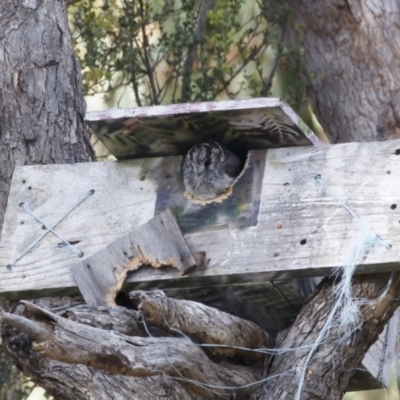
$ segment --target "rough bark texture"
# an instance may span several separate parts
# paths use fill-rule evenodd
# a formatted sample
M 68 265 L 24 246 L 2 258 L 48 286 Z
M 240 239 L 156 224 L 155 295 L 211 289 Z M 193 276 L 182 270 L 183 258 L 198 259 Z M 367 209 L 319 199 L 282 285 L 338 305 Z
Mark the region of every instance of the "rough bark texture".
M 93 160 L 93 154 L 84 125 L 84 118 L 86 106 L 82 93 L 80 70 L 73 52 L 72 41 L 68 27 L 64 1 L 58 0 L 5 0 L 0 3 L 0 190 L 0 227 L 2 226 L 12 173 L 16 165 L 58 163 L 71 163 Z
M 400 137 L 400 89 L 396 79 L 400 73 L 400 46 L 399 31 L 400 1 L 350 0 L 292 0 L 291 5 L 294 18 L 292 25 L 292 39 L 303 46 L 307 72 L 313 75 L 310 82 L 310 96 L 314 104 L 314 110 L 332 142 L 365 141 L 382 140 Z
M 186 389 L 177 382 L 173 382 L 168 378 L 163 376 L 144 378 L 133 378 L 120 375 L 114 376 L 102 371 L 90 368 L 84 365 L 66 364 L 55 361 L 24 350 L 24 341 L 18 341 L 19 337 L 15 335 L 13 346 L 13 358 L 18 360 L 18 365 L 26 375 L 35 377 L 35 383 L 43 387 L 58 400 L 127 400 L 159 399 L 166 400 L 200 400 L 204 398 Z M 37 369 L 41 371 L 39 375 Z
M 350 378 L 361 362 L 367 350 L 377 339 L 383 328 L 398 307 L 398 299 L 400 295 L 400 274 L 396 273 L 387 295 L 378 303 L 372 302 L 361 307 L 362 323 L 361 328 L 356 331 L 344 345 L 338 345 L 344 334 L 338 326 L 334 326 L 329 335 L 329 342 L 320 346 L 307 366 L 301 400 L 317 400 L 324 399 L 337 400 L 341 399 L 347 387 Z M 332 294 L 333 280 L 325 278 L 303 307 L 294 324 L 283 336 L 279 341 L 278 348 L 296 348 L 314 344 L 331 310 L 335 298 Z M 303 366 L 310 350 L 305 350 L 277 356 L 270 361 L 267 375 L 278 377 L 269 381 L 262 391 L 252 396 L 250 400 L 269 400 L 294 399 L 297 391 Z M 386 290 L 391 274 L 384 273 L 353 277 L 353 291 L 355 297 L 372 300 L 376 299 Z
M 247 398 L 258 385 L 254 383 L 259 379 L 261 370 L 250 368 L 229 363 L 219 364 L 210 360 L 200 347 L 186 337 L 140 337 L 136 327 L 130 331 L 137 336 L 129 336 L 121 333 L 114 329 L 127 330 L 121 322 L 131 316 L 136 323 L 137 313 L 123 308 L 91 307 L 92 315 L 82 316 L 82 306 L 62 312 L 75 319 L 79 315 L 79 319 L 87 323 L 81 323 L 63 317 L 30 302 L 23 302 L 24 306 L 19 306 L 16 313 L 2 313 L 2 322 L 6 324 L 5 337 L 9 336 L 8 345 L 11 351 L 19 352 L 22 344 L 26 355 L 18 361 L 24 371 L 29 371 L 30 365 L 40 355 L 62 363 L 81 364 L 116 375 L 145 378 L 162 375 L 170 378 L 170 383 L 173 387 L 176 380 L 192 391 L 194 396 L 199 395 L 207 399 L 214 399 L 223 396 L 239 399 Z M 171 312 L 174 311 L 176 321 L 182 321 L 188 317 L 181 309 L 187 308 L 186 301 L 176 301 L 171 304 Z M 246 321 L 238 319 L 228 321 L 222 312 L 214 310 L 214 317 L 225 322 L 227 329 L 239 324 L 246 325 Z M 190 311 L 194 319 L 200 320 L 204 314 L 203 305 L 191 301 L 192 306 Z M 211 338 L 216 327 L 212 324 L 205 328 L 205 335 Z M 236 339 L 226 340 L 227 346 L 236 344 Z M 14 335 L 10 326 L 25 335 Z M 142 293 L 151 298 L 151 293 Z M 93 328 L 93 320 L 97 326 Z M 233 389 L 245 386 L 239 390 Z M 180 302 L 184 305 L 179 307 Z
M 84 126 L 85 102 L 82 95 L 82 87 L 79 67 L 74 56 L 71 37 L 68 28 L 64 0 L 1 0 L 0 5 L 0 234 L 6 207 L 12 173 L 16 165 L 51 163 L 68 163 L 93 160 L 93 153 Z M 2 374 L 7 370 L 12 371 L 9 361 L 1 351 L 1 363 Z M 10 391 L 3 386 L 0 392 L 2 397 L 11 395 L 15 385 L 9 381 Z M 41 370 L 31 366 L 38 379 Z M 14 378 L 18 375 L 14 372 Z
M 83 304 L 73 308 L 69 308 L 62 313 L 62 315 L 73 321 L 86 324 L 101 329 L 114 330 L 126 335 L 138 335 L 141 331 L 138 326 L 137 320 L 139 319 L 138 312 L 120 307 L 100 307 L 90 306 Z
M 32 378 L 35 383 L 43 387 L 57 399 L 100 400 L 125 400 L 128 393 L 130 399 L 139 400 L 145 399 L 198 400 L 204 398 L 186 389 L 182 385 L 164 376 L 134 378 L 120 375 L 111 375 L 106 372 L 82 365 L 68 364 L 47 358 L 32 350 L 32 339 L 16 330 L 3 325 L 2 335 L 6 342 L 7 350 L 12 356 L 20 370 L 26 375 Z M 137 312 L 118 307 L 114 308 L 102 307 L 89 307 L 85 305 L 76 305 L 80 299 L 73 299 L 66 297 L 56 298 L 41 298 L 33 300 L 40 307 L 55 312 L 74 321 L 97 327 L 109 332 L 115 330 L 126 334 L 128 328 L 129 334 L 147 334 L 144 329 L 137 326 Z M 25 310 L 24 305 L 18 305 L 13 311 L 15 315 L 21 315 Z M 151 331 L 153 337 L 158 333 Z M 71 353 L 76 353 L 74 348 Z
M 166 331 L 181 332 L 202 343 L 215 344 L 225 346 L 234 346 L 229 348 L 221 347 L 212 348 L 214 353 L 230 357 L 239 354 L 256 359 L 264 359 L 263 353 L 244 351 L 238 348 L 255 349 L 273 347 L 274 340 L 263 330 L 255 324 L 232 315 L 193 301 L 177 300 L 168 297 L 161 291 L 146 292 L 142 291 L 135 291 L 130 293 L 130 298 L 140 301 L 138 307 L 143 313 L 148 322 Z

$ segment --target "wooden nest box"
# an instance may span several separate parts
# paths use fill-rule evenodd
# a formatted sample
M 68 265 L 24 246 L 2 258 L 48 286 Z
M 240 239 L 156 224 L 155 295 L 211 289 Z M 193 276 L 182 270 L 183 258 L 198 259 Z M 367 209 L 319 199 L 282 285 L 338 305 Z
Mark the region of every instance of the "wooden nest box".
M 0 245 L 0 294 L 9 298 L 52 295 L 77 294 L 79 288 L 86 301 L 98 304 L 112 304 L 120 287 L 132 289 L 163 289 L 168 295 L 196 300 L 254 321 L 273 335 L 290 326 L 301 308 L 304 298 L 315 286 L 315 278 L 330 274 L 337 267 L 343 265 L 359 231 L 358 222 L 314 181 L 317 175 L 392 247 L 390 252 L 379 250 L 372 253 L 358 268 L 358 272 L 392 271 L 400 268 L 399 207 L 393 206 L 399 197 L 397 181 L 400 176 L 400 169 L 392 167 L 399 159 L 395 150 L 400 147 L 400 141 L 324 146 L 287 104 L 276 98 L 257 99 L 148 107 L 89 113 L 86 118 L 92 130 L 119 161 L 63 165 L 27 166 L 15 168 Z M 193 145 L 213 140 L 219 142 L 246 161 L 244 169 L 229 193 L 220 201 L 199 204 L 184 196 L 181 168 L 182 157 Z M 364 359 L 363 372 L 353 379 L 353 389 L 378 387 L 387 383 L 390 364 L 384 362 L 395 343 L 385 332 Z

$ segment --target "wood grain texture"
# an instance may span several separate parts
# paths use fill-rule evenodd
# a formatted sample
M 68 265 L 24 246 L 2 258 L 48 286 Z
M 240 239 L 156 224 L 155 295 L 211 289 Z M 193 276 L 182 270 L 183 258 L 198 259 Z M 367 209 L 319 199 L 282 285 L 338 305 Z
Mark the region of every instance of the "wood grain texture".
M 68 364 L 40 356 L 32 348 L 31 340 L 10 327 L 5 326 L 2 330 L 3 338 L 7 338 L 7 343 L 13 343 L 7 348 L 16 360 L 19 369 L 26 375 L 35 378 L 35 382 L 42 387 L 56 399 L 75 400 L 88 400 L 88 392 L 94 400 L 126 399 L 128 392 L 130 400 L 141 400 L 145 399 L 158 400 L 204 400 L 203 396 L 197 395 L 177 382 L 160 375 L 146 378 L 136 378 L 120 375 L 111 375 L 104 371 L 79 364 Z M 35 305 L 76 322 L 94 327 L 109 332 L 118 332 L 125 335 L 149 336 L 141 323 L 137 324 L 139 313 L 122 307 L 101 307 L 82 305 L 77 305 L 80 299 L 50 297 L 33 299 Z M 15 314 L 36 319 L 41 317 L 35 309 L 31 309 L 18 305 Z M 150 326 L 148 329 L 154 337 L 160 336 L 159 332 Z
M 170 297 L 181 299 L 197 301 L 243 319 L 246 319 L 255 323 L 274 337 L 280 332 L 290 327 L 294 322 L 304 303 L 304 299 L 297 289 L 298 285 L 294 288 L 289 281 L 260 282 L 258 283 L 247 283 L 192 287 L 182 284 L 174 288 L 163 287 L 159 282 L 153 282 L 153 285 L 139 285 L 132 282 L 124 287 L 126 293 L 131 288 L 139 287 L 146 288 L 161 288 Z M 377 340 L 370 348 L 349 383 L 347 390 L 352 391 L 379 389 L 383 387 L 388 387 L 390 376 L 390 367 L 392 363 L 395 342 L 398 335 L 397 322 L 398 316 L 395 314 Z M 321 278 L 306 278 L 300 281 L 307 293 L 305 297 L 314 289 Z M 315 282 L 307 282 L 311 279 Z
M 139 328 L 140 313 L 137 311 L 118 306 L 114 307 L 98 307 L 85 304 L 81 304 L 74 307 L 70 307 L 57 313 L 60 315 L 70 320 L 89 325 L 101 329 L 117 331 L 125 335 L 133 336 L 137 335 L 141 336 L 142 329 Z
M 134 289 L 162 288 L 180 293 L 198 293 L 197 299 L 220 293 L 220 304 L 252 311 L 261 305 L 253 288 L 235 295 L 230 284 L 257 284 L 268 279 L 326 274 L 344 261 L 357 236 L 359 228 L 353 219 L 316 185 L 313 174 L 320 173 L 333 190 L 386 240 L 394 246 L 388 255 L 378 249 L 373 268 L 379 269 L 392 268 L 396 259 L 398 224 L 398 208 L 392 210 L 391 205 L 396 203 L 399 192 L 394 182 L 399 178 L 395 166 L 400 160 L 395 152 L 400 146 L 400 140 L 383 143 L 338 145 L 320 149 L 306 148 L 268 150 L 265 157 L 258 156 L 257 160 L 266 160 L 261 189 L 250 189 L 261 197 L 255 227 L 238 226 L 236 214 L 228 213 L 223 223 L 205 224 L 201 216 L 205 209 L 189 204 L 183 197 L 183 203 L 175 202 L 174 213 L 182 220 L 195 212 L 198 217 L 185 237 L 193 253 L 204 251 L 206 268 L 183 277 L 175 269 L 163 268 L 159 270 L 143 267 L 129 277 L 125 288 Z M 100 250 L 112 241 L 151 219 L 156 211 L 163 210 L 177 194 L 165 190 L 179 178 L 179 156 L 160 159 L 152 159 L 105 163 L 47 167 L 25 167 L 17 170 L 9 203 L 16 208 L 9 213 L 6 226 L 11 235 L 3 236 L 0 253 L 2 265 L 6 265 L 10 258 L 23 248 L 15 239 L 41 233 L 40 226 L 18 223 L 12 227 L 13 222 L 29 221 L 17 206 L 22 201 L 34 202 L 36 212 L 50 222 L 58 219 L 61 211 L 65 211 L 81 193 L 95 187 L 97 193 L 66 219 L 60 227 L 62 233 L 70 240 L 81 240 L 77 245 L 88 256 Z M 10 272 L 3 269 L 0 273 L 2 291 L 36 290 L 40 288 L 50 293 L 57 293 L 62 289 L 67 291 L 75 285 L 67 269 L 79 259 L 64 249 L 57 249 L 57 239 L 49 236 L 44 243 L 24 259 Z M 269 300 L 272 309 L 281 309 L 282 319 L 272 317 L 264 328 L 275 332 L 289 325 L 297 313 L 291 313 L 293 303 L 300 309 L 301 301 L 278 282 L 285 296 L 292 295 L 292 302 L 282 299 L 275 305 L 276 290 L 268 283 L 262 308 Z M 366 367 L 378 364 L 382 353 L 372 349 L 373 364 L 366 362 Z M 216 206 L 215 215 L 227 208 L 223 203 Z M 369 271 L 371 259 L 367 258 L 364 268 Z M 234 202 L 237 195 L 234 188 L 233 197 L 228 201 Z M 304 246 L 299 243 L 304 238 L 308 241 Z M 65 179 L 70 185 L 61 184 Z
M 386 142 L 342 144 L 317 149 L 313 147 L 267 150 L 257 227 L 236 228 L 227 219 L 221 227 L 216 219 L 215 227 L 199 225 L 198 230 L 184 235 L 192 254 L 205 251 L 206 268 L 183 277 L 175 268 L 154 269 L 142 268 L 127 278 L 137 283 L 168 282 L 172 285 L 181 280 L 189 287 L 233 282 L 253 282 L 330 274 L 333 269 L 343 264 L 358 238 L 360 228 L 356 220 L 315 182 L 315 175 L 320 174 L 332 191 L 341 199 L 384 240 L 392 245 L 392 249 L 374 248 L 363 264 L 359 266 L 358 272 L 389 271 L 400 269 L 400 208 L 397 204 L 400 194 L 397 183 L 400 177 L 399 161 L 400 139 Z M 80 194 L 92 188 L 97 191 L 59 226 L 60 233 L 69 240 L 81 241 L 76 246 L 84 252 L 87 258 L 115 240 L 154 217 L 158 184 L 165 176 L 156 168 L 161 159 L 144 159 L 123 162 L 46 166 L 19 167 L 15 172 L 0 248 L 0 265 L 5 266 L 23 250 L 41 231 L 40 224 L 32 223 L 18 206 L 24 200 L 38 215 L 50 223 L 57 221 L 61 213 L 75 203 Z M 57 247 L 58 239 L 48 235 L 40 246 L 21 260 L 10 272 L 5 267 L 0 270 L 0 291 L 10 295 L 28 290 L 57 289 L 76 287 L 69 268 L 80 259 L 66 250 Z M 181 157 L 171 157 L 171 169 L 178 169 Z M 187 207 L 202 207 L 192 205 L 187 201 Z M 173 213 L 186 211 L 172 209 Z
M 177 268 L 183 275 L 196 267 L 196 263 L 184 239 L 177 223 L 171 211 L 167 209 L 133 231 L 111 243 L 100 251 L 71 267 L 72 274 L 86 303 L 92 305 L 106 305 L 111 306 L 115 305 L 115 299 L 123 284 L 128 272 L 136 270 L 142 265 L 150 265 L 155 268 L 163 266 L 169 266 Z
M 232 283 L 209 286 L 187 286 L 183 284 L 186 281 L 178 281 L 182 285 L 177 285 L 173 288 L 154 283 L 153 288 L 161 289 L 168 296 L 177 299 L 196 301 L 243 319 L 251 321 L 255 323 L 267 332 L 274 337 L 283 330 L 288 328 L 294 321 L 302 307 L 304 300 L 290 283 L 286 281 L 282 281 L 251 283 L 240 283 L 236 284 Z M 125 293 L 131 289 L 137 290 L 141 287 L 146 290 L 145 285 L 140 285 L 134 283 L 124 286 Z
M 232 357 L 237 354 L 261 361 L 266 357 L 263 353 L 247 351 L 242 349 L 251 349 L 272 348 L 274 344 L 274 339 L 254 323 L 196 302 L 185 300 L 178 300 L 168 297 L 161 291 L 134 291 L 129 293 L 131 299 L 138 301 L 138 310 L 142 312 L 146 321 L 151 324 L 168 332 L 180 332 L 194 339 L 196 343 L 223 345 L 227 347 L 211 347 L 214 354 L 226 357 Z
M 90 128 L 116 158 L 120 160 L 124 159 L 184 155 L 195 144 L 214 140 L 227 146 L 229 150 L 243 157 L 248 150 L 309 145 L 322 146 L 321 142 L 289 105 L 278 98 L 257 98 L 238 100 L 205 102 L 192 104 L 188 103 L 111 110 L 88 113 L 86 119 L 89 123 Z
M 353 386 L 352 390 L 365 390 L 367 387 L 366 383 L 370 382 L 372 388 L 380 388 L 376 386 L 379 384 L 384 387 L 389 387 L 392 367 L 395 360 L 395 347 L 398 336 L 399 320 L 399 310 L 397 310 L 384 328 L 377 341 L 370 347 L 363 360 L 362 364 L 374 379 L 364 380 L 361 381 L 358 387 Z

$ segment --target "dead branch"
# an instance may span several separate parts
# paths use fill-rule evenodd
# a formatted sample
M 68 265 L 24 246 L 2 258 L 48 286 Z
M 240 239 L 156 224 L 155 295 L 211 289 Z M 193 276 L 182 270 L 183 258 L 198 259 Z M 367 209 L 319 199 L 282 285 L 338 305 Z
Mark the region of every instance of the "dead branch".
M 197 395 L 177 382 L 172 380 L 165 376 L 156 376 L 145 378 L 136 378 L 120 375 L 111 375 L 106 372 L 88 367 L 84 365 L 63 363 L 43 357 L 32 351 L 21 354 L 21 350 L 17 342 L 6 350 L 12 354 L 18 365 L 25 375 L 35 378 L 35 382 L 41 387 L 45 387 L 47 392 L 52 395 L 55 399 L 82 400 L 94 399 L 98 400 L 125 399 L 129 396 L 129 400 L 141 400 L 145 399 L 158 400 L 204 400 L 203 396 Z
M 2 322 L 11 326 L 33 339 L 32 349 L 40 355 L 68 364 L 82 364 L 114 374 L 135 377 L 148 377 L 160 375 L 164 375 L 179 381 L 192 390 L 208 399 L 213 399 L 219 396 L 234 396 L 238 399 L 247 397 L 254 390 L 255 386 L 237 390 L 229 389 L 255 383 L 258 378 L 258 374 L 249 368 L 227 364 L 219 365 L 211 362 L 200 348 L 188 340 L 176 338 L 152 338 L 130 337 L 114 331 L 106 331 L 69 320 L 28 302 L 23 302 L 31 315 L 36 317 L 35 320 L 8 313 L 2 313 Z
M 134 310 L 129 310 L 123 307 L 100 307 L 85 305 L 80 305 L 75 307 L 67 309 L 65 312 L 60 313 L 60 315 L 71 320 L 98 328 L 108 330 L 114 330 L 126 335 L 132 336 L 136 335 L 141 336 L 142 331 L 139 327 L 137 322 L 139 318 L 139 313 Z
M 153 291 L 149 292 L 141 291 L 134 291 L 129 294 L 131 299 L 139 300 L 140 302 L 138 306 L 139 310 L 143 312 L 148 323 L 168 331 L 172 328 L 183 333 L 200 342 L 210 344 L 216 344 L 234 347 L 228 348 L 214 347 L 215 353 L 224 355 L 229 357 L 239 353 L 248 357 L 259 359 L 263 357 L 261 353 L 245 351 L 233 348 L 238 347 L 250 349 L 255 349 L 264 347 L 268 348 L 273 347 L 273 339 L 263 330 L 254 323 L 193 301 L 182 300 L 178 300 L 167 297 L 162 291 Z

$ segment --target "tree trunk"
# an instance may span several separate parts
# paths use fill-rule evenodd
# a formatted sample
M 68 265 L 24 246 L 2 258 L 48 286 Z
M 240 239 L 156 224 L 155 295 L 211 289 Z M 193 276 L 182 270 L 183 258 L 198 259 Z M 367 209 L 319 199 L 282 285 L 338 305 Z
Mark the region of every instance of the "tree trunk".
M 400 88 L 396 80 L 400 73 L 400 43 L 398 22 L 400 1 L 348 0 L 294 0 L 290 2 L 294 18 L 291 24 L 292 32 L 292 43 L 299 40 L 303 49 L 307 72 L 311 74 L 309 92 L 316 113 L 332 143 L 355 141 L 374 141 L 400 137 Z
M 83 98 L 80 68 L 74 55 L 70 33 L 68 27 L 64 2 L 60 0 L 3 0 L 0 5 L 0 168 L 0 227 L 2 227 L 12 173 L 16 165 L 84 162 L 93 160 L 94 156 L 89 140 L 89 135 L 85 130 L 84 120 L 86 105 Z
M 391 274 L 382 274 L 358 275 L 353 278 L 353 293 L 356 298 L 367 299 L 372 302 L 361 307 L 362 324 L 342 345 L 338 345 L 345 334 L 337 325 L 332 328 L 329 334 L 329 341 L 319 347 L 307 366 L 301 399 L 314 400 L 326 399 L 335 400 L 341 399 L 346 390 L 350 378 L 358 367 L 369 348 L 377 339 L 384 327 L 398 307 L 398 301 L 392 301 L 400 296 L 400 274 L 396 274 L 388 292 L 382 301 L 374 302 L 386 289 L 391 278 Z M 332 294 L 333 280 L 325 278 L 303 307 L 294 324 L 279 340 L 278 347 L 287 349 L 314 345 L 323 327 L 332 308 L 335 298 Z M 298 389 L 301 373 L 310 350 L 308 346 L 307 349 L 277 356 L 271 361 L 267 372 L 267 376 L 278 376 L 269 381 L 262 390 L 252 396 L 250 400 L 269 400 L 294 399 Z
M 67 23 L 64 1 L 58 0 L 1 0 L 0 5 L 0 197 L 0 232 L 2 227 L 13 170 L 16 165 L 55 163 L 70 163 L 94 160 L 94 155 L 84 125 L 84 118 L 86 106 L 83 97 L 80 70 L 73 52 L 72 42 Z M 22 394 L 20 381 L 16 380 L 17 372 L 10 364 L 9 358 L 1 350 L 1 375 L 8 376 L 13 373 L 13 383 L 0 381 L 0 398 L 19 399 Z M 38 368 L 36 375 L 41 374 Z

